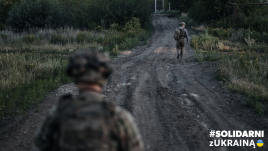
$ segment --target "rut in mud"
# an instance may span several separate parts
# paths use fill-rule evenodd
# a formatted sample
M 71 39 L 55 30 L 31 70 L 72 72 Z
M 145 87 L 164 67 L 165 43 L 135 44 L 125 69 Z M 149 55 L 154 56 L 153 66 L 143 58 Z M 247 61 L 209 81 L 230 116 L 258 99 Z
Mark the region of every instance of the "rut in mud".
M 187 43 L 183 60 L 177 60 L 176 55 L 175 42 L 172 38 L 174 30 L 178 24 L 178 20 L 167 15 L 159 14 L 153 16 L 153 25 L 155 28 L 155 34 L 148 41 L 146 46 L 140 46 L 130 51 L 126 51 L 121 55 L 113 60 L 114 72 L 104 89 L 104 95 L 114 100 L 118 101 L 117 103 L 128 110 L 132 113 L 142 134 L 146 151 L 203 151 L 256 150 L 251 147 L 209 147 L 209 141 L 212 140 L 208 135 L 210 130 L 262 130 L 267 129 L 268 121 L 266 117 L 260 117 L 250 109 L 243 106 L 244 100 L 242 96 L 237 94 L 232 93 L 222 88 L 222 84 L 214 79 L 216 67 L 216 63 L 197 63 L 194 58 L 194 51 Z M 32 118 L 26 118 L 17 129 L 13 131 L 11 137 L 0 141 L 0 150 L 8 151 L 11 150 L 29 150 L 32 141 L 33 133 L 44 117 L 48 108 L 57 104 L 58 96 L 67 92 L 78 93 L 74 84 L 69 84 L 61 87 L 57 90 L 57 95 L 51 94 L 41 106 L 39 114 L 34 112 L 27 114 Z M 266 145 L 262 148 L 258 148 L 258 150 L 268 150 Z M 190 37 L 194 31 L 188 30 Z M 267 142 L 266 137 L 262 141 Z

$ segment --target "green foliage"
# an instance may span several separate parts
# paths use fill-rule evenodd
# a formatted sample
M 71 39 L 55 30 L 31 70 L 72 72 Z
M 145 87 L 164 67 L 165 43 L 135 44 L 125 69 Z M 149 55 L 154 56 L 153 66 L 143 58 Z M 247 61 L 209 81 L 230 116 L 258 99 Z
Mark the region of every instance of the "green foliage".
M 221 27 L 222 28 L 217 28 L 213 29 L 211 28 L 207 28 L 209 34 L 211 34 L 213 36 L 218 37 L 222 39 L 228 39 L 230 36 L 233 29 L 231 28 L 225 29 Z
M 32 52 L 34 53 L 20 54 L 22 53 L 2 54 L 0 55 L 1 61 L 0 76 L 3 81 L 1 82 L 0 95 L 0 122 L 4 116 L 5 117 L 19 115 L 25 112 L 30 108 L 38 105 L 47 93 L 61 85 L 70 82 L 70 80 L 65 72 L 68 57 L 62 57 L 63 55 L 58 52 L 52 56 L 48 57 L 47 53 L 52 54 L 48 52 L 44 53 L 40 53 Z
M 250 3 L 260 3 L 260 1 L 258 0 L 209 0 L 204 1 L 198 0 L 193 0 L 193 2 L 191 6 L 189 11 L 189 15 L 193 20 L 197 21 L 210 23 L 212 19 L 217 21 L 217 20 L 221 19 L 223 20 L 229 17 L 233 19 L 233 5 L 227 4 L 227 2 L 231 2 L 239 4 Z M 246 16 L 253 15 L 255 16 L 260 13 L 260 9 L 258 8 L 266 8 L 266 6 L 260 6 L 262 7 L 256 6 L 251 6 L 237 6 L 237 12 L 240 12 Z M 229 19 L 228 21 L 224 21 L 225 25 L 229 25 Z M 240 19 L 243 19 L 242 15 Z M 216 26 L 219 27 L 224 27 L 222 26 Z M 238 19 L 236 20 L 239 20 L 239 16 Z
M 33 31 L 19 33 L 9 30 L 0 31 L 0 79 L 0 122 L 4 116 L 5 118 L 25 113 L 29 109 L 36 108 L 35 112 L 38 111 L 38 105 L 47 94 L 61 85 L 70 82 L 70 81 L 65 72 L 67 62 L 70 55 L 74 51 L 82 48 L 95 47 L 102 49 L 108 52 L 113 56 L 116 56 L 120 51 L 120 49 L 128 49 L 145 42 L 152 34 L 152 24 L 146 23 L 146 31 L 140 28 L 140 24 L 136 18 L 130 20 L 126 27 L 131 30 L 126 31 L 120 30 L 104 30 L 100 32 L 92 31 L 83 31 L 71 28 L 45 29 L 40 29 Z M 133 31 L 134 37 L 130 37 L 127 31 Z M 6 40 L 4 44 L 2 43 L 3 39 Z
M 133 29 L 137 30 L 140 30 L 141 29 L 141 25 L 139 19 L 140 18 L 132 17 L 132 19 L 128 21 L 125 25 L 124 30 L 127 30 L 125 31 L 130 30 L 135 30 Z
M 4 30 L 5 26 L 4 24 L 0 22 L 0 30 Z
M 86 32 L 80 32 L 77 34 L 76 41 L 77 43 L 81 43 L 85 42 L 86 38 L 86 34 L 87 36 Z
M 0 3 L 0 30 L 3 30 L 5 26 L 4 24 L 6 19 L 7 19 L 8 15 L 8 14 L 10 10 L 13 6 L 21 1 L 22 0 L 1 0 Z
M 112 24 L 117 24 L 122 27 L 128 21 L 133 17 L 136 17 L 140 19 L 142 25 L 149 21 L 151 14 L 153 11 L 151 8 L 153 1 L 149 0 L 127 0 L 129 1 L 121 0 L 87 0 L 83 1 L 77 0 L 78 1 L 68 0 L 59 0 L 60 4 L 65 7 L 62 7 L 64 22 L 67 26 L 72 26 L 76 28 L 84 29 L 85 28 L 89 29 L 94 29 L 99 25 L 105 28 L 116 28 L 117 31 L 119 26 L 115 27 L 111 27 Z
M 28 43 L 32 43 L 35 39 L 34 35 L 26 35 L 22 37 L 22 41 Z
M 199 36 L 194 35 L 192 38 L 190 43 L 192 47 L 196 49 L 201 48 L 206 50 L 213 49 L 211 48 L 216 47 L 217 42 L 218 44 L 219 38 L 215 37 L 212 36 L 207 33 L 203 34 L 202 34 Z
M 249 51 L 244 51 L 240 52 L 230 55 L 226 55 L 221 61 L 219 65 L 220 72 L 222 76 L 228 77 L 229 80 L 227 81 L 226 86 L 232 90 L 247 95 L 249 99 L 247 105 L 254 108 L 256 112 L 258 112 L 261 116 L 264 112 L 262 102 L 266 102 L 267 104 L 268 98 L 268 69 L 267 58 L 268 60 L 267 51 L 265 54 L 261 55 L 253 51 L 247 50 Z
M 107 18 L 104 18 L 101 16 L 98 17 L 106 20 L 106 23 L 113 22 L 118 23 L 121 27 L 133 17 L 139 18 L 140 19 L 140 23 L 143 25 L 150 20 L 152 12 L 153 12 L 152 7 L 154 3 L 154 1 L 150 0 L 113 0 L 109 3 L 108 1 L 108 7 L 110 11 L 109 10 L 110 13 L 108 17 L 106 14 Z
M 197 61 L 200 62 L 208 61 L 208 62 L 212 61 L 216 61 L 220 60 L 221 57 L 220 56 L 216 50 L 210 50 L 206 51 L 200 50 L 196 50 L 194 55 Z
M 113 30 L 120 31 L 120 26 L 116 23 L 110 25 L 110 29 Z
M 121 0 L 56 0 L 23 0 L 22 2 L 14 6 L 9 13 L 9 17 L 6 21 L 7 27 L 11 27 L 16 31 L 20 31 L 27 30 L 33 28 L 40 28 L 51 27 L 53 28 L 67 26 L 82 29 L 96 29 L 99 25 L 105 29 L 110 27 L 114 30 L 119 30 L 119 26 L 123 27 L 132 17 L 136 17 L 140 19 L 141 26 L 144 26 L 146 22 L 149 22 L 151 17 L 153 1 L 149 0 L 127 0 L 129 1 Z
M 2 33 L 0 35 L 1 40 L 5 42 L 7 41 L 8 37 L 6 34 Z
M 174 10 L 180 10 L 182 12 L 188 12 L 190 8 L 195 1 L 196 0 L 185 0 L 187 1 L 183 0 L 180 1 L 176 0 L 168 0 L 164 1 L 166 2 L 165 8 L 168 9 L 168 4 L 170 1 L 171 5 L 171 9 Z
M 22 2 L 17 5 L 16 5 L 10 10 L 9 15 L 9 16 L 6 22 L 7 26 L 13 27 L 11 28 L 16 31 L 20 31 L 27 30 L 31 28 L 41 28 L 50 27 L 54 28 L 59 26 L 62 25 L 61 14 L 60 6 L 56 0 L 23 0 Z
M 65 45 L 68 41 L 65 37 L 59 34 L 55 34 L 55 33 L 51 35 L 51 41 L 49 41 L 53 44 L 60 44 Z
M 99 26 L 96 27 L 96 31 L 100 32 L 103 31 L 103 27 L 99 25 Z

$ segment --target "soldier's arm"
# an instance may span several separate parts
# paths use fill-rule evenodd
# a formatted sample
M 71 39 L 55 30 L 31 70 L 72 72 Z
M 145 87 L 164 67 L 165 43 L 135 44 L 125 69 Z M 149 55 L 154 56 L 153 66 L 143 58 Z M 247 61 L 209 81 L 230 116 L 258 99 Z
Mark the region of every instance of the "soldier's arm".
M 142 139 L 139 131 L 137 127 L 131 114 L 125 110 L 118 107 L 117 110 L 118 111 L 119 109 L 117 121 L 115 121 L 119 139 L 119 150 L 126 151 L 144 151 L 144 148 Z
M 55 129 L 56 131 L 55 124 L 55 120 L 56 107 L 53 107 L 53 108 L 49 110 L 48 114 L 44 120 L 42 124 L 38 129 L 35 134 L 34 141 L 32 148 L 32 151 L 52 151 L 55 146 L 54 145 Z

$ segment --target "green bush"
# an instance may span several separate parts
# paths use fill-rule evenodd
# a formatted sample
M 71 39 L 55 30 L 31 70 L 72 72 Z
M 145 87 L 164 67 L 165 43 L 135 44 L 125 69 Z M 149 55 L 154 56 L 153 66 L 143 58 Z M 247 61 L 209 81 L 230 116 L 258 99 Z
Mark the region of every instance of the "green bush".
M 141 33 L 138 37 L 140 41 L 144 41 L 148 39 L 150 36 L 148 33 L 144 32 L 142 33 Z
M 208 28 L 208 32 L 212 35 L 216 37 L 218 37 L 222 39 L 226 39 L 230 37 L 232 30 L 232 28 L 229 28 L 225 29 L 221 27 L 222 28 L 217 28 L 211 29 L 213 28 Z
M 120 31 L 120 26 L 118 24 L 114 23 L 115 24 L 111 24 L 110 27 L 111 30 Z
M 8 14 L 10 10 L 13 6 L 21 1 L 22 0 L 0 0 L 0 30 L 3 30 L 5 26 L 4 24 L 6 19 L 7 19 L 8 15 Z
M 35 39 L 34 35 L 26 35 L 22 37 L 22 41 L 28 43 L 32 43 Z
M 84 32 L 79 32 L 77 35 L 76 39 L 77 43 L 81 43 L 85 42 L 86 38 L 86 33 Z
M 190 43 L 193 48 L 198 49 L 200 47 L 205 50 L 208 50 L 213 48 L 216 47 L 217 42 L 218 44 L 219 38 L 215 37 L 212 36 L 207 33 L 204 34 L 202 34 L 199 36 L 194 35 L 193 38 L 192 38 Z
M 6 42 L 4 41 L 7 41 L 8 37 L 6 34 L 1 33 L 0 35 L 0 39 L 1 37 L 2 41 Z
M 13 27 L 11 28 L 16 31 L 20 31 L 27 30 L 31 28 L 40 28 L 51 27 L 53 28 L 58 27 L 62 25 L 61 15 L 61 11 L 59 3 L 55 0 L 25 0 L 20 3 L 12 8 L 9 13 L 9 16 L 6 22 L 7 26 Z
M 5 25 L 2 23 L 0 23 L 0 31 L 5 29 Z
M 208 61 L 208 62 L 213 61 L 218 61 L 220 58 L 220 56 L 217 51 L 213 50 L 204 51 L 202 50 L 196 50 L 194 55 L 197 61 L 199 62 Z
M 99 25 L 99 26 L 96 27 L 96 31 L 100 32 L 103 31 L 103 27 Z
M 49 41 L 53 44 L 60 44 L 65 45 L 68 41 L 66 38 L 59 34 L 52 34 L 51 37 L 51 41 Z

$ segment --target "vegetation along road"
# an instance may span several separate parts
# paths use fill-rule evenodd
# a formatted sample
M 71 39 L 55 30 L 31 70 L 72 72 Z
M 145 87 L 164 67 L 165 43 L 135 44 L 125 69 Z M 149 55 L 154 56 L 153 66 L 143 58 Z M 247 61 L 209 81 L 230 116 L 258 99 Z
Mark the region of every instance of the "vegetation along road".
M 263 130 L 268 123 L 267 119 L 261 117 L 251 109 L 242 105 L 245 100 L 243 96 L 231 92 L 225 89 L 220 81 L 215 80 L 216 63 L 199 63 L 195 61 L 194 50 L 189 44 L 186 44 L 185 53 L 183 60 L 177 60 L 176 55 L 175 41 L 172 39 L 174 30 L 178 25 L 178 19 L 162 14 L 155 14 L 153 17 L 153 25 L 155 29 L 154 35 L 150 38 L 145 46 L 138 46 L 131 50 L 124 52 L 113 60 L 114 72 L 104 89 L 104 95 L 120 102 L 116 102 L 131 112 L 134 116 L 140 130 L 142 134 L 145 145 L 146 151 L 208 151 L 213 150 L 217 151 L 234 150 L 256 150 L 251 147 L 209 147 L 209 141 L 212 140 L 209 136 L 209 130 Z M 0 142 L 0 151 L 18 150 L 28 150 L 31 146 L 33 134 L 49 108 L 57 104 L 58 97 L 63 94 L 69 92 L 76 94 L 77 92 L 74 84 L 68 84 L 60 87 L 55 93 L 51 93 L 40 106 L 40 112 L 30 112 L 24 123 L 13 132 L 10 138 Z M 268 150 L 264 143 L 264 147 L 257 150 Z M 189 30 L 190 38 L 194 32 Z M 263 141 L 268 142 L 267 136 Z

